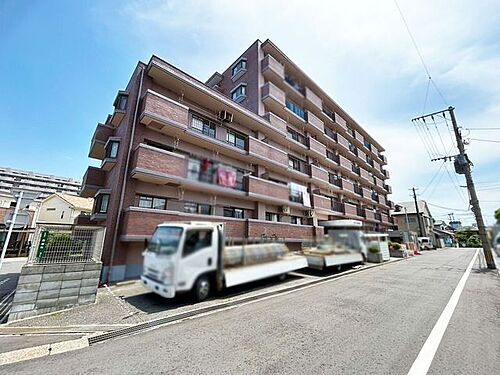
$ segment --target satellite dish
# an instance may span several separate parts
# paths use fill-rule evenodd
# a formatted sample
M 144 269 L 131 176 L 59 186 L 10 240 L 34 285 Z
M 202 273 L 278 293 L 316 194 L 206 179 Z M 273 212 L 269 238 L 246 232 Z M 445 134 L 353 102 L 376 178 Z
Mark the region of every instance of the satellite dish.
M 13 228 L 16 229 L 21 229 L 25 227 L 29 224 L 30 220 L 30 217 L 28 213 L 24 212 L 18 212 L 15 223 Z M 6 227 L 10 226 L 14 213 L 13 209 L 6 214 L 4 219 L 4 223 Z

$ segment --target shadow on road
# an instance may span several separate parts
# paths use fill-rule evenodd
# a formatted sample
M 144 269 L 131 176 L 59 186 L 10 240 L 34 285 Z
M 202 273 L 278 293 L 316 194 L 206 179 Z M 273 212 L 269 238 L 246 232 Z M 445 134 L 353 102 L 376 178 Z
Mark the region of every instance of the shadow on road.
M 174 299 L 167 299 L 151 292 L 123 298 L 128 303 L 129 303 L 139 310 L 148 314 L 171 310 L 186 306 L 195 304 L 190 293 L 185 293 L 177 295 Z M 270 278 L 226 289 L 210 298 L 209 301 L 213 300 L 230 298 L 249 293 L 253 291 L 286 283 L 295 280 L 303 278 L 297 275 L 288 275 L 285 280 L 281 280 L 278 278 Z

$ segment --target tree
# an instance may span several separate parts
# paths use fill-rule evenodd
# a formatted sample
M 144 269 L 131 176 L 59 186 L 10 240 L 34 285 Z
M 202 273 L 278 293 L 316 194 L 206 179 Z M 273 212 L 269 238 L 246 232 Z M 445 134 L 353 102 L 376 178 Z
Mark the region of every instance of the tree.
M 467 230 L 463 230 L 465 231 L 458 231 L 455 236 L 457 242 L 458 242 L 460 247 L 481 247 L 482 243 L 479 237 L 475 232 Z
M 496 210 L 494 214 L 496 221 L 497 219 L 497 224 L 499 224 L 500 226 L 500 208 Z

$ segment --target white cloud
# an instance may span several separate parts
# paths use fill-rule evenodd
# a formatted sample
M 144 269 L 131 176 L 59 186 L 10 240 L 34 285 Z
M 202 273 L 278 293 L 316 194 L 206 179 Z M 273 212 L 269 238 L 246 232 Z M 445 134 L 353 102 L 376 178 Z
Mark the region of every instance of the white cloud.
M 421 114 L 427 82 L 424 70 L 409 38 L 393 1 L 281 1 L 255 0 L 250 2 L 185 0 L 181 1 L 143 1 L 127 2 L 116 20 L 105 19 L 107 28 L 119 28 L 141 46 L 144 54 L 156 53 L 203 80 L 216 70 L 223 69 L 254 40 L 270 38 L 317 82 L 386 148 L 394 193 L 393 200 L 407 200 L 407 188 L 414 186 L 424 187 L 440 164 L 430 162 L 423 145 L 409 119 Z M 488 127 L 500 124 L 500 54 L 498 1 L 454 1 L 452 6 L 445 0 L 419 2 L 400 0 L 400 5 L 434 79 L 449 102 L 456 106 L 459 123 L 466 127 Z M 500 147 L 495 143 L 472 142 L 468 148 L 469 155 L 476 165 L 500 163 Z M 458 208 L 464 204 L 446 174 L 432 199 L 444 206 Z M 427 110 L 443 109 L 445 105 L 431 86 Z M 470 134 L 478 138 L 490 137 L 500 139 L 500 132 L 486 134 Z M 443 139 L 449 143 L 447 130 L 442 126 Z M 487 200 L 500 200 L 492 191 Z M 488 203 L 487 210 L 491 210 L 495 203 Z

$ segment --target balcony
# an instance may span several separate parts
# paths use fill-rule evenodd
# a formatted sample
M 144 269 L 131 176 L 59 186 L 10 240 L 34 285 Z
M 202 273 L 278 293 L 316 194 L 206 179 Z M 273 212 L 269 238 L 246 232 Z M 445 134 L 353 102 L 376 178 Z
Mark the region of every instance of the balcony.
M 337 143 L 341 146 L 346 150 L 349 150 L 349 143 L 346 138 L 342 136 L 343 135 L 337 133 Z
M 360 170 L 360 176 L 365 179 L 365 180 L 370 181 L 371 177 L 369 173 L 369 172 L 362 168 Z
M 350 171 L 352 171 L 352 162 L 343 156 L 341 155 L 339 155 L 339 165 L 344 168 Z
M 324 132 L 324 124 L 322 120 L 321 120 L 311 112 L 307 112 L 307 122 L 309 126 L 310 124 L 309 130 L 318 132 L 321 134 L 325 133 Z
M 354 184 L 351 182 L 346 180 L 342 180 L 342 189 L 350 192 L 354 193 Z
M 374 215 L 375 220 L 380 222 L 381 220 L 382 222 L 382 217 L 380 213 L 379 212 L 375 212 Z
M 182 134 L 188 127 L 188 107 L 162 95 L 152 90 L 148 90 L 142 100 L 142 111 L 140 117 L 140 122 L 145 125 L 153 129 L 169 135 L 170 136 Z
M 394 203 L 392 201 L 388 200 L 387 201 L 387 205 L 388 205 L 390 209 L 394 209 Z
M 375 193 L 372 193 L 371 196 L 372 200 L 378 203 L 379 203 L 380 199 L 379 200 L 379 195 Z
M 304 240 L 311 241 L 314 239 L 315 231 L 313 226 L 301 225 L 292 225 L 288 223 L 281 223 L 251 219 L 248 219 L 248 238 L 255 239 L 275 238 L 282 241 Z
M 272 112 L 278 113 L 282 112 L 285 105 L 286 98 L 285 93 L 271 82 L 266 82 L 261 88 L 262 100 L 268 109 L 269 108 Z
M 261 164 L 274 169 L 279 168 L 288 168 L 288 157 L 287 153 L 277 148 L 255 138 L 249 136 L 248 143 L 248 151 L 249 155 L 256 163 Z
M 324 158 L 326 154 L 326 146 L 312 137 L 308 137 L 308 147 L 310 151 L 314 153 L 316 157 Z
M 326 152 L 327 159 L 328 159 L 335 163 L 336 165 L 340 165 L 340 155 L 338 154 L 336 154 L 328 150 Z
M 257 199 L 277 204 L 289 204 L 290 200 L 290 195 L 288 186 L 284 184 L 280 184 L 275 182 L 263 179 L 253 176 L 248 176 L 248 195 Z
M 365 218 L 365 210 L 359 206 L 356 206 L 356 216 Z
M 283 119 L 271 112 L 267 112 L 263 117 L 270 123 L 271 127 L 272 127 L 279 131 L 283 133 L 287 133 L 287 123 Z
M 320 184 L 324 186 L 328 186 L 329 184 L 329 176 L 328 171 L 315 165 L 311 164 L 310 167 L 311 177 L 314 181 L 315 183 Z
M 168 183 L 179 184 L 180 179 L 186 178 L 187 174 L 187 158 L 183 155 L 163 150 L 144 144 L 139 144 L 134 151 L 131 167 L 131 177 L 135 178 L 142 181 L 158 184 L 170 184 Z
M 381 213 L 381 222 L 386 225 L 390 225 L 391 223 L 389 219 L 389 215 L 385 213 Z
M 89 152 L 88 157 L 96 159 L 101 160 L 105 158 L 106 151 L 105 150 L 105 145 L 109 137 L 110 137 L 114 134 L 114 130 L 111 126 L 99 123 L 96 128 L 93 135 Z
M 305 89 L 305 96 L 306 102 L 307 102 L 314 106 L 317 110 L 321 111 L 322 109 L 322 100 L 311 90 L 307 87 Z
M 83 178 L 82 184 L 82 188 L 80 193 L 80 197 L 81 196 L 86 198 L 95 196 L 96 192 L 104 187 L 106 175 L 105 171 L 100 169 L 100 168 L 89 166 Z
M 284 66 L 275 59 L 275 58 L 268 54 L 264 58 L 261 63 L 262 73 L 266 79 L 266 80 L 277 81 L 281 82 L 285 77 Z
M 335 123 L 341 127 L 345 130 L 347 130 L 347 125 L 346 121 L 339 115 L 340 114 L 334 113 L 334 119 Z
M 384 169 L 381 169 L 381 170 L 384 175 L 386 179 L 389 179 L 390 178 L 390 174 L 388 170 Z
M 325 135 L 326 135 L 331 139 L 335 141 L 337 144 L 338 140 L 337 133 L 328 127 L 325 126 L 324 128 L 325 130 Z
M 113 105 L 114 105 L 114 111 L 110 118 L 109 123 L 111 126 L 115 127 L 119 126 L 124 117 L 126 113 L 128 98 L 128 92 L 124 91 L 119 91 Z
M 348 203 L 344 203 L 345 214 L 351 216 L 358 216 L 357 213 L 358 213 L 357 208 L 359 207 L 353 204 Z
M 369 209 L 365 209 L 364 216 L 366 219 L 367 220 L 374 221 L 376 220 L 375 217 L 373 210 Z
M 330 198 L 320 195 L 314 194 L 313 197 L 314 208 L 317 210 L 331 210 L 332 206 L 332 202 Z

